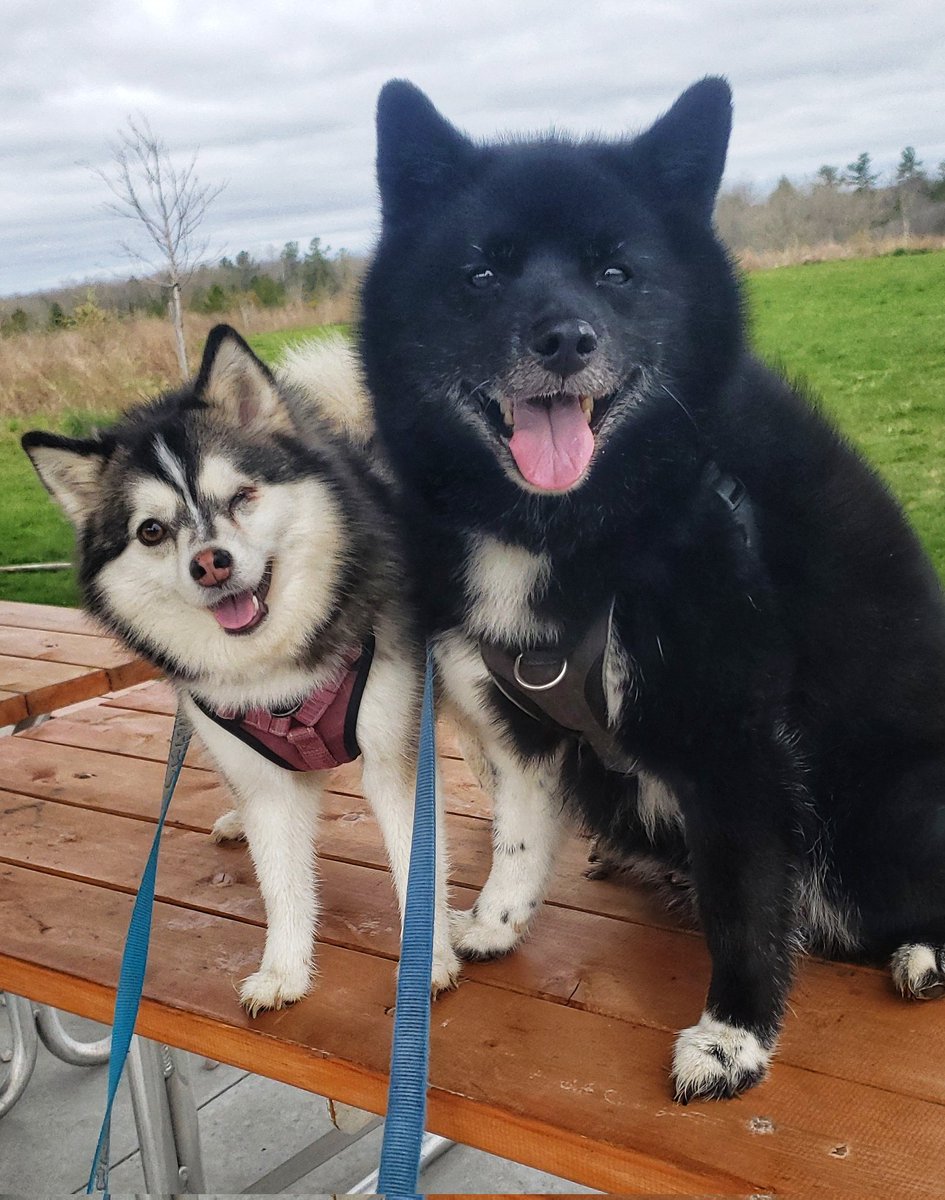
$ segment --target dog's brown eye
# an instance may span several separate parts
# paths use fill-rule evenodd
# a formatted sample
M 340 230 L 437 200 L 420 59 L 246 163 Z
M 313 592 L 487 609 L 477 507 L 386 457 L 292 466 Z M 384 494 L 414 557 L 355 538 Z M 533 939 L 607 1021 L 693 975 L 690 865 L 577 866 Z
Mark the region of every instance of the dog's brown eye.
M 145 546 L 156 546 L 164 540 L 168 532 L 166 526 L 154 519 L 146 519 L 139 527 L 137 531 L 137 537 Z
M 479 289 L 487 288 L 496 282 L 496 275 L 494 271 L 488 268 L 478 268 L 467 273 L 467 281 L 470 286 Z

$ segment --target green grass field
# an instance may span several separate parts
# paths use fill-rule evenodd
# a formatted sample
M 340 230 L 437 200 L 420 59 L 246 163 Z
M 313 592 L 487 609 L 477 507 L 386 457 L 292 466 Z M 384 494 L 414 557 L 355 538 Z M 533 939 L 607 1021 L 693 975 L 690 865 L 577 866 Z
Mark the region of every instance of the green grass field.
M 941 575 L 945 579 L 945 506 L 942 493 L 945 462 L 945 349 L 942 314 L 945 310 L 945 252 L 819 263 L 756 273 L 746 280 L 753 341 L 762 356 L 808 384 L 822 399 L 825 409 L 884 475 L 911 515 Z M 71 532 L 35 477 L 17 442 L 28 421 L 18 420 L 0 432 L 0 477 L 3 481 L 3 503 L 0 507 L 0 563 L 63 560 L 70 556 Z M 0 576 L 0 597 L 64 604 L 78 603 L 71 572 Z M 286 345 L 321 333 L 320 327 L 266 334 L 250 339 L 258 354 L 272 362 Z M 73 415 L 60 425 L 66 432 L 81 433 L 79 419 Z

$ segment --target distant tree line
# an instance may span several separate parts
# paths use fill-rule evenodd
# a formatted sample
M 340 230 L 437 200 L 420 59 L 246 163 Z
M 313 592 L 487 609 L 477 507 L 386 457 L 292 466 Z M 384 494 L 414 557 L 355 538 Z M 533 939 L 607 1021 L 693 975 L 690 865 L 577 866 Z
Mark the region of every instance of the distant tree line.
M 926 171 L 913 146 L 905 146 L 894 173 L 885 182 L 866 151 L 844 168 L 829 164 L 821 166 L 811 182 L 796 184 L 783 175 L 769 195 L 761 198 L 750 184 L 728 187 L 720 194 L 715 219 L 722 237 L 733 250 L 786 250 L 794 246 L 815 246 L 827 243 L 846 243 L 863 237 L 898 236 L 906 246 L 913 237 L 945 236 L 945 159 L 931 173 Z
M 287 242 L 279 253 L 257 259 L 244 249 L 232 257 L 224 257 L 215 265 L 197 266 L 183 289 L 183 305 L 191 311 L 216 315 L 239 314 L 247 308 L 276 308 L 291 303 L 314 304 L 335 295 L 355 289 L 365 266 L 363 258 L 343 250 L 335 251 L 314 236 L 303 253 L 298 242 Z M 151 316 L 166 317 L 168 309 L 168 292 L 156 279 L 133 276 L 123 281 L 85 283 L 18 297 L 0 303 L 0 331 L 1 335 L 95 325 L 111 317 Z

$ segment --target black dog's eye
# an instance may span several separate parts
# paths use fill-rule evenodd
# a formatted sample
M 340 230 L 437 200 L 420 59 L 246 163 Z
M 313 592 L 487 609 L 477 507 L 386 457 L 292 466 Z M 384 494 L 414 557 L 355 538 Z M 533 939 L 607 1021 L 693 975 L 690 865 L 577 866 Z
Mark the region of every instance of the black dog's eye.
M 250 485 L 243 485 L 233 496 L 229 502 L 228 508 L 231 515 L 239 508 L 256 497 L 256 489 Z
M 470 271 L 467 275 L 467 283 L 472 287 L 478 289 L 484 289 L 489 287 L 497 281 L 496 273 L 488 267 L 482 267 Z
M 597 280 L 598 284 L 603 284 L 619 286 L 628 283 L 631 277 L 631 273 L 628 268 L 617 264 L 611 264 L 599 272 Z
M 141 523 L 137 531 L 137 536 L 140 542 L 147 546 L 155 546 L 161 543 L 167 535 L 168 531 L 165 525 L 153 518 L 150 518 Z

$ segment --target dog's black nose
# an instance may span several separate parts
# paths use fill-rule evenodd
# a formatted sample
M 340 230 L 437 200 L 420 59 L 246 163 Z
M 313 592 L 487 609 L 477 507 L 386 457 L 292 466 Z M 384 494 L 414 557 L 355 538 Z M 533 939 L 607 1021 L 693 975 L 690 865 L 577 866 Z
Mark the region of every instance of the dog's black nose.
M 587 365 L 598 345 L 597 333 L 588 322 L 574 318 L 544 323 L 537 328 L 530 344 L 530 349 L 541 361 L 546 370 L 563 378 L 577 373 Z
M 224 582 L 230 577 L 232 564 L 232 556 L 225 550 L 221 548 L 211 548 L 203 551 L 194 556 L 190 564 L 189 570 L 192 577 L 200 586 L 209 587 L 218 586 Z

